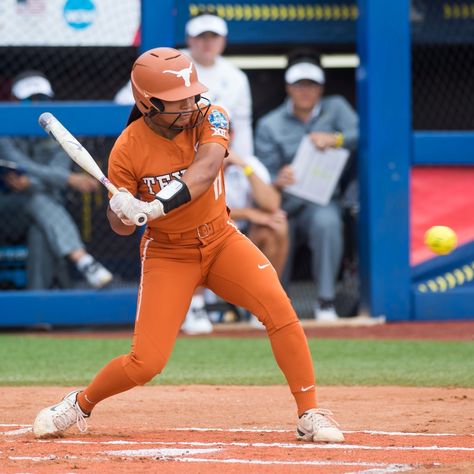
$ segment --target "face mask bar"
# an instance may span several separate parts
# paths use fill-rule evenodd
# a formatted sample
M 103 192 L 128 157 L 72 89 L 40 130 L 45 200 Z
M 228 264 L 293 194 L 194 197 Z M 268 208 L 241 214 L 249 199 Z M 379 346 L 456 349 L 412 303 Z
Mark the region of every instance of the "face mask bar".
M 150 101 L 153 106 L 152 110 L 146 114 L 148 118 L 153 119 L 153 117 L 161 115 L 176 115 L 176 119 L 169 125 L 160 124 L 155 121 L 152 122 L 157 126 L 174 130 L 181 130 L 190 129 L 195 127 L 202 123 L 211 105 L 210 100 L 201 96 L 199 101 L 196 104 L 198 109 L 179 112 L 166 112 L 161 101 L 156 98 L 151 98 Z M 175 126 L 175 124 L 183 114 L 189 114 L 190 112 L 193 116 L 190 124 L 185 126 Z M 206 103 L 201 104 L 202 100 Z

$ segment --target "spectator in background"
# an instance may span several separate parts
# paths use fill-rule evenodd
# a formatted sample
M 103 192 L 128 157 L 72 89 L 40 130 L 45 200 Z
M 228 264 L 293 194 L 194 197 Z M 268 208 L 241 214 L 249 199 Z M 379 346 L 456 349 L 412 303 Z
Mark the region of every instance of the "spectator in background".
M 281 200 L 280 192 L 271 184 L 271 176 L 266 168 L 257 157 L 251 155 L 242 157 L 232 149 L 224 163 L 225 168 L 224 175 L 226 190 L 226 202 L 231 211 L 231 217 L 236 223 L 240 231 L 248 236 L 268 258 L 281 279 L 285 265 L 288 249 L 288 226 L 285 212 L 280 208 Z
M 231 211 L 230 216 L 236 223 L 240 231 L 248 236 L 267 257 L 272 264 L 281 280 L 288 252 L 288 226 L 286 214 L 280 207 L 281 201 L 280 193 L 271 183 L 271 177 L 265 166 L 254 156 L 241 157 L 235 151 L 231 150 L 224 163 L 224 177 L 226 188 L 226 202 Z M 259 329 L 266 329 L 254 314 L 250 314 L 249 321 L 252 326 Z
M 112 274 L 86 251 L 85 246 L 81 239 L 77 226 L 65 206 L 63 193 L 69 187 L 83 193 L 98 190 L 98 182 L 84 173 L 71 172 L 71 161 L 51 137 L 0 137 L 0 159 L 7 163 L 12 163 L 20 170 L 2 173 L 3 192 L 7 197 L 3 202 L 2 211 L 5 215 L 10 207 L 10 213 L 26 215 L 39 240 L 44 239 L 47 243 L 46 250 L 56 261 L 66 257 L 74 264 L 91 287 L 100 288 L 112 281 Z M 43 74 L 37 71 L 27 71 L 16 77 L 12 85 L 12 98 L 17 101 L 30 102 L 50 100 L 54 95 L 50 82 Z M 28 275 L 29 287 L 37 289 L 50 287 L 52 278 L 51 265 L 43 264 L 33 265 L 34 271 Z M 42 254 L 36 257 L 42 260 L 46 256 Z
M 226 48 L 228 29 L 225 20 L 215 15 L 205 13 L 192 18 L 188 21 L 185 28 L 188 48 L 187 54 L 191 56 L 195 65 L 201 81 L 210 89 L 205 95 L 213 104 L 223 106 L 229 114 L 232 120 L 233 134 L 232 149 L 242 156 L 253 156 L 252 109 L 252 101 L 249 83 L 246 74 L 221 55 Z
M 205 95 L 213 105 L 222 105 L 232 118 L 234 134 L 233 149 L 242 156 L 248 156 L 253 155 L 252 110 L 252 101 L 249 83 L 246 74 L 222 56 L 226 46 L 228 30 L 225 20 L 215 15 L 205 13 L 192 18 L 186 23 L 185 30 L 188 49 L 184 50 L 192 59 L 203 84 L 207 86 L 209 90 Z M 115 95 L 114 102 L 123 105 L 130 105 L 134 104 L 130 81 Z
M 194 63 L 201 82 L 207 86 L 209 90 L 205 95 L 212 104 L 224 106 L 231 118 L 233 134 L 231 147 L 234 152 L 244 158 L 251 157 L 253 153 L 252 108 L 252 101 L 249 83 L 246 74 L 222 56 L 227 44 L 228 27 L 224 19 L 216 15 L 208 13 L 203 13 L 188 20 L 185 27 L 186 41 L 188 49 L 183 51 L 190 56 Z M 198 293 L 193 299 L 183 327 L 185 331 L 189 327 L 204 325 L 203 299 Z M 206 291 L 206 300 L 209 304 L 216 298 Z M 226 180 L 226 191 L 232 193 L 231 184 Z M 195 314 L 198 314 L 200 319 L 195 322 Z
M 316 287 L 315 318 L 322 321 L 332 321 L 338 318 L 334 305 L 336 284 L 343 251 L 343 226 L 337 190 L 328 206 L 323 206 L 315 204 L 284 192 L 285 187 L 294 183 L 294 171 L 291 164 L 301 140 L 308 134 L 317 149 L 323 150 L 333 147 L 345 147 L 354 152 L 358 143 L 358 118 L 356 112 L 342 96 L 323 96 L 325 81 L 325 73 L 320 64 L 318 55 L 310 51 L 296 51 L 289 55 L 285 77 L 287 98 L 284 103 L 260 119 L 257 125 L 255 145 L 257 154 L 270 171 L 275 186 L 282 191 L 282 206 L 288 215 L 290 230 L 290 251 L 283 282 L 288 283 L 293 262 L 295 247 L 301 240 L 307 243 L 312 255 L 311 268 Z

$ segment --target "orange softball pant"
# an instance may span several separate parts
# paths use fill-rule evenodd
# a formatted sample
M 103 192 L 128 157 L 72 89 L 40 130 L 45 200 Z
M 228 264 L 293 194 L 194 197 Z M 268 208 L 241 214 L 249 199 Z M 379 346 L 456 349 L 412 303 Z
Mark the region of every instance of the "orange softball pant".
M 312 359 L 302 327 L 272 265 L 260 250 L 229 222 L 224 228 L 206 238 L 184 240 L 178 235 L 174 238 L 162 238 L 163 234 L 147 231 L 141 244 L 142 268 L 133 341 L 130 353 L 112 360 L 100 371 L 92 382 L 78 397 L 80 405 L 87 413 L 101 400 L 136 386 L 145 384 L 162 371 L 171 355 L 174 344 L 190 304 L 195 289 L 200 286 L 207 287 L 225 300 L 250 311 L 265 325 L 276 361 L 285 376 L 296 401 L 299 414 L 316 407 L 315 380 Z

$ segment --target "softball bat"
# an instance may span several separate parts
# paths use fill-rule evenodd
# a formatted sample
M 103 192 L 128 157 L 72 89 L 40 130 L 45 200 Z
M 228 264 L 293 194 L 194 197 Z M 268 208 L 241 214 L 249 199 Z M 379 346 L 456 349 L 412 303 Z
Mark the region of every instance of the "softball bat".
M 53 114 L 46 112 L 40 115 L 39 119 L 39 123 L 42 128 L 57 141 L 71 159 L 83 169 L 95 178 L 113 194 L 120 192 L 109 180 L 103 173 L 95 161 L 90 154 L 80 143 L 62 124 Z M 146 224 L 147 220 L 147 215 L 143 213 L 139 213 L 134 216 L 133 221 L 135 224 L 141 226 Z

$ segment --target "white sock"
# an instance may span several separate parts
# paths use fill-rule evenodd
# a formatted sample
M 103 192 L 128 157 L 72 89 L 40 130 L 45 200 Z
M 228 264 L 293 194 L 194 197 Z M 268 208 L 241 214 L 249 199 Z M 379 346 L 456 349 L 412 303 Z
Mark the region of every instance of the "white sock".
M 87 265 L 91 264 L 94 260 L 94 259 L 90 254 L 86 253 L 86 254 L 79 258 L 79 259 L 76 263 L 76 268 L 77 266 L 78 270 L 82 272 Z

